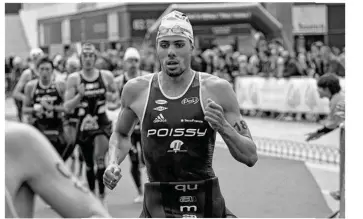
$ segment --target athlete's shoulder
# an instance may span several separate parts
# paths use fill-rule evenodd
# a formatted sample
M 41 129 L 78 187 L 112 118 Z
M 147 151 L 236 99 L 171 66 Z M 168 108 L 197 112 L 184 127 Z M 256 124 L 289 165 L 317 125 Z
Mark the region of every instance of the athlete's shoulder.
M 124 93 L 132 98 L 136 97 L 137 95 L 142 93 L 145 89 L 148 89 L 150 81 L 151 79 L 152 81 L 153 74 L 147 74 L 149 75 L 144 75 L 131 79 L 125 84 L 123 92 Z
M 100 73 L 105 77 L 115 78 L 114 77 L 114 75 L 111 71 L 107 70 L 100 70 Z
M 32 73 L 32 69 L 28 68 L 24 70 L 23 70 L 22 74 L 31 74 Z
M 73 73 L 72 73 L 68 75 L 67 80 L 69 82 L 73 82 L 74 84 L 76 80 L 77 82 L 80 78 L 80 72 L 78 71 Z
M 21 75 L 22 78 L 31 79 L 32 71 L 30 68 L 28 68 L 24 70 Z
M 66 81 L 62 80 L 55 80 L 54 82 L 56 86 L 62 89 L 64 89 L 66 86 Z
M 125 87 L 128 83 L 129 85 L 127 86 L 134 86 L 141 87 L 145 86 L 148 87 L 147 85 L 148 85 L 154 74 L 153 72 L 152 74 L 148 74 L 142 75 L 139 76 L 129 80 L 126 84 Z
M 32 88 L 37 85 L 38 81 L 38 79 L 34 79 L 30 80 L 30 81 L 26 83 L 25 87 L 31 87 Z
M 201 85 L 206 87 L 207 88 L 216 89 L 220 90 L 221 89 L 227 89 L 232 88 L 230 83 L 226 80 L 222 78 L 206 73 L 202 72 L 199 72 L 200 75 Z
M 147 71 L 141 70 L 141 76 L 152 74 L 153 73 L 151 73 Z

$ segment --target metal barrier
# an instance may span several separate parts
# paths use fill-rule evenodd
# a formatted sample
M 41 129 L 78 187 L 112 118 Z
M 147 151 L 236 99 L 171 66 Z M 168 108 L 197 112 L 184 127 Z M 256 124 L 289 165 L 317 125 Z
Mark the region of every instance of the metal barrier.
M 345 125 L 344 123 L 341 127 L 340 138 L 340 218 L 345 218 Z

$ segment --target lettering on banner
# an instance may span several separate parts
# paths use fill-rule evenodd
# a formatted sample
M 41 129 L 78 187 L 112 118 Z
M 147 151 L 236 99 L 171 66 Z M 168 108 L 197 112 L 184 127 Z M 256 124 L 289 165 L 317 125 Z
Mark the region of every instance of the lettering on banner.
M 154 19 L 135 19 L 134 21 L 133 19 L 132 26 L 133 30 L 137 30 L 140 31 L 145 30 L 149 28 L 154 24 L 156 20 Z
M 317 95 L 316 90 L 312 88 L 310 84 L 308 86 L 307 84 L 307 89 L 306 89 L 304 97 L 305 97 L 305 103 L 308 107 L 310 110 L 310 111 L 314 110 L 317 106 Z
M 250 94 L 250 98 L 253 104 L 258 105 L 259 101 L 258 92 L 256 85 L 253 83 L 252 82 L 249 88 Z
M 293 84 L 291 84 L 288 90 L 287 95 L 287 103 L 289 107 L 295 108 L 300 104 L 301 100 L 299 89 L 295 88 Z

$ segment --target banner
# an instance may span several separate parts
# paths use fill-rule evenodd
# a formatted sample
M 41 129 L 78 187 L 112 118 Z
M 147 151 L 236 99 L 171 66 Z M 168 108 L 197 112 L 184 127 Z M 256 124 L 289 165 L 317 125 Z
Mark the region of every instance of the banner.
M 258 110 L 278 112 L 308 113 L 319 114 L 329 114 L 329 100 L 326 98 L 322 99 L 319 95 L 316 80 L 312 78 L 300 78 L 280 79 L 272 78 L 250 77 L 238 77 L 235 81 L 235 89 L 240 109 L 253 110 Z M 345 91 L 345 79 L 341 78 L 340 83 L 343 91 Z
M 258 109 L 259 107 L 259 90 L 261 90 L 262 85 L 264 81 L 264 79 L 263 78 L 255 77 L 239 77 L 235 79 L 235 87 L 236 93 L 240 108 L 242 109 L 251 110 Z
M 318 5 L 315 4 L 311 5 L 296 5 L 292 7 L 292 14 L 293 32 L 296 34 L 326 34 L 328 29 L 327 16 L 327 9 L 326 5 Z

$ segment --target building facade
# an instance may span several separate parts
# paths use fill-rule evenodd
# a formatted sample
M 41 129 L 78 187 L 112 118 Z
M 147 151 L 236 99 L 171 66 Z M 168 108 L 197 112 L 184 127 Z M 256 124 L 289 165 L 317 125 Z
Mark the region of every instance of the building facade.
M 168 7 L 169 3 L 122 3 L 95 3 L 61 4 L 57 3 L 47 4 L 23 4 L 23 12 L 30 11 L 37 16 L 36 21 L 36 30 L 32 30 L 25 31 L 29 34 L 36 34 L 33 38 L 37 39 L 33 44 L 41 47 L 45 50 L 54 53 L 62 52 L 67 47 L 72 44 L 78 44 L 85 41 L 89 41 L 95 43 L 98 49 L 103 50 L 114 47 L 116 42 L 120 42 L 124 46 L 140 46 L 144 39 L 147 30 L 160 16 Z M 287 39 L 291 40 L 292 44 L 304 44 L 308 50 L 312 42 L 321 41 L 329 46 L 344 47 L 345 43 L 345 4 L 341 3 L 337 4 L 323 3 L 261 3 L 283 26 L 284 31 L 287 35 Z M 207 41 L 208 36 L 217 32 L 224 32 L 226 28 L 219 27 L 210 28 L 211 34 L 204 34 Z M 202 31 L 197 28 L 196 32 Z M 236 30 L 238 34 L 241 31 Z M 241 30 L 246 28 L 243 26 Z

